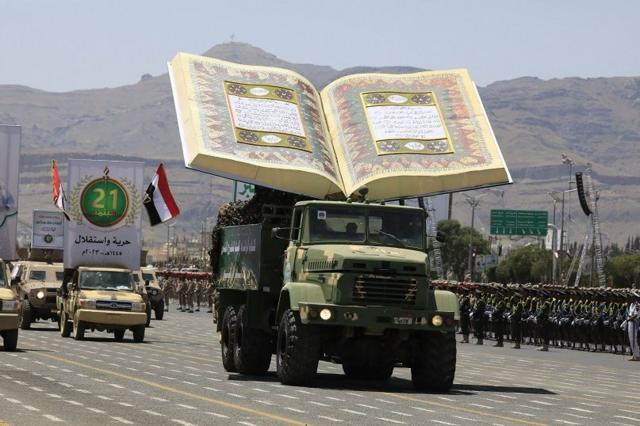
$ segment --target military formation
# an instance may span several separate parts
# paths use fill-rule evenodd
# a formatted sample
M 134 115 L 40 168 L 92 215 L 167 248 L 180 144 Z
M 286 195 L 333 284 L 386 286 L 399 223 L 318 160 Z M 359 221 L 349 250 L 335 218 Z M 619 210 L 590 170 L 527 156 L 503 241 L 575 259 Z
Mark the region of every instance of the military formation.
M 198 312 L 202 309 L 207 308 L 208 313 L 213 313 L 213 300 L 214 288 L 211 280 L 195 277 L 191 277 L 187 274 L 169 274 L 161 278 L 161 286 L 164 292 L 165 302 L 165 310 L 168 311 L 171 303 L 178 305 L 176 311 L 192 313 Z
M 587 351 L 632 354 L 635 343 L 631 341 L 636 335 L 629 332 L 629 328 L 638 318 L 631 312 L 640 298 L 640 292 L 630 289 L 594 288 L 577 288 L 551 285 L 491 284 L 482 284 L 466 282 L 434 281 L 434 287 L 451 290 L 458 295 L 460 306 L 460 333 L 462 337 L 461 343 L 469 343 L 469 337 L 474 335 L 476 344 L 482 345 L 487 338 L 495 339 L 495 347 L 503 347 L 505 340 L 513 342 L 513 349 L 519 349 L 522 344 L 538 345 L 540 351 L 548 351 L 550 346 Z

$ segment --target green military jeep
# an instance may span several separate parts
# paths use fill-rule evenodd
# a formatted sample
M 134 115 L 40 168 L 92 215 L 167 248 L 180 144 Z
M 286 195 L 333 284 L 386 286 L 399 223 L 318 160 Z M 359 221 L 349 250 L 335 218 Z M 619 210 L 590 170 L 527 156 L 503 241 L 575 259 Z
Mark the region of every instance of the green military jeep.
M 396 367 L 410 367 L 414 386 L 421 390 L 447 391 L 453 384 L 456 363 L 455 325 L 460 315 L 454 293 L 432 289 L 428 278 L 425 229 L 426 213 L 420 208 L 376 204 L 320 201 L 304 201 L 296 204 L 287 220 L 291 226 L 275 229 L 273 216 L 259 224 L 223 227 L 218 237 L 221 242 L 216 283 L 216 316 L 225 370 L 260 375 L 268 370 L 272 354 L 276 355 L 277 374 L 283 384 L 303 384 L 313 380 L 320 359 L 342 364 L 345 374 L 353 378 L 380 380 L 388 379 Z

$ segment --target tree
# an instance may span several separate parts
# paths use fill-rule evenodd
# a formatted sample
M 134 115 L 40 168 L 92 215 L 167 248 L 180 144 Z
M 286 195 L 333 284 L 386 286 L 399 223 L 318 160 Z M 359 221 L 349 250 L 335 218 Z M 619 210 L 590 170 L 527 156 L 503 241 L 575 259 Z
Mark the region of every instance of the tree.
M 631 287 L 633 283 L 640 286 L 640 253 L 617 256 L 609 258 L 605 266 L 606 273 L 615 287 Z
M 523 283 L 534 282 L 550 282 L 549 272 L 551 268 L 551 259 L 548 251 L 539 247 L 533 245 L 529 245 L 514 249 L 501 261 L 496 270 L 496 276 L 498 281 Z
M 470 227 L 462 227 L 457 220 L 443 220 L 438 223 L 438 230 L 444 235 L 445 240 L 441 245 L 441 250 L 444 270 L 452 270 L 458 280 L 463 280 L 465 272 L 468 266 L 468 258 Z M 473 250 L 476 255 L 490 254 L 490 245 L 486 238 L 476 230 L 474 228 L 473 235 Z

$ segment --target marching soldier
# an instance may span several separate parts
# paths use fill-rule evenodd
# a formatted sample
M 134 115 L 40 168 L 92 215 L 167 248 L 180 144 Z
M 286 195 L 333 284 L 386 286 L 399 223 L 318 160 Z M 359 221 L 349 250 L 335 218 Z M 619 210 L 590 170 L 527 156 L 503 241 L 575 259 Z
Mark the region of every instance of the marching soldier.
M 462 343 L 469 343 L 470 321 L 471 305 L 470 300 L 467 294 L 464 294 L 461 300 L 460 305 L 460 319 L 461 333 L 463 337 Z
M 483 345 L 485 324 L 485 320 L 484 316 L 486 308 L 486 304 L 482 295 L 478 294 L 473 311 L 473 325 L 476 339 L 476 345 Z

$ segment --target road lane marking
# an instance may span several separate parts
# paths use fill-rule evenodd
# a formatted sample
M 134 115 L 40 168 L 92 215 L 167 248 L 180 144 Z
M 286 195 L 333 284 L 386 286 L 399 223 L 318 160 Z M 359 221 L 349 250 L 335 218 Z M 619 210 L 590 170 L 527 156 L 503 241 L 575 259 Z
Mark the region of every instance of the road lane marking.
M 343 422 L 343 420 L 342 420 L 327 416 L 319 415 L 318 417 L 323 419 L 338 423 L 339 422 Z
M 164 418 L 164 414 L 159 413 L 151 410 L 141 410 L 144 412 L 154 416 L 163 416 Z
M 387 396 L 394 398 L 421 403 L 427 405 L 443 408 L 446 408 L 454 411 L 464 412 L 485 417 L 491 417 L 509 421 L 515 423 L 540 426 L 544 425 L 544 423 L 539 423 L 513 417 L 505 416 L 484 411 L 477 410 L 443 403 L 415 398 L 405 395 L 387 393 L 383 393 Z
M 84 364 L 80 362 L 70 360 L 54 355 L 42 353 L 36 355 L 60 362 L 76 366 L 126 380 L 143 384 L 151 387 L 187 397 L 204 401 L 217 405 L 255 415 L 288 424 L 304 426 L 307 423 L 293 419 L 251 408 L 225 401 L 219 400 L 174 388 L 170 386 L 133 376 Z
M 45 414 L 42 416 L 53 422 L 63 422 L 63 420 L 55 416 L 49 414 Z
M 362 416 L 366 416 L 366 413 L 356 411 L 348 409 L 342 409 L 340 410 L 348 413 Z
M 399 424 L 407 424 L 404 422 L 400 421 L 386 418 L 380 417 L 376 418 L 379 420 L 385 421 L 390 423 Z
M 85 407 L 86 409 L 95 413 L 101 414 L 105 414 L 105 411 L 96 408 L 90 407 Z

